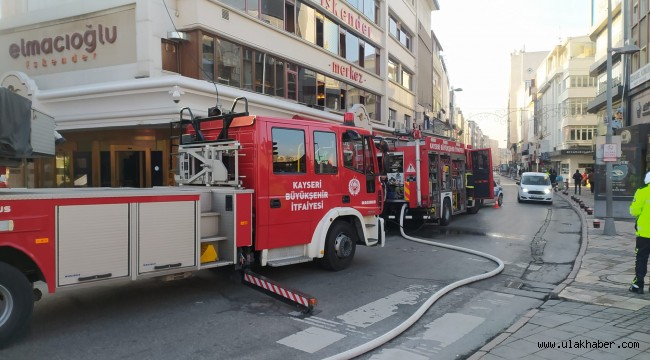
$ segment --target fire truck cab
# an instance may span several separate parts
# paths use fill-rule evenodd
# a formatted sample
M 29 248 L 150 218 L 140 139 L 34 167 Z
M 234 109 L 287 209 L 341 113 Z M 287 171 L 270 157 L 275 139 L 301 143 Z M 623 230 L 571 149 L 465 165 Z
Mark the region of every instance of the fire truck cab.
M 187 121 L 189 125 L 182 142 L 179 160 L 180 171 L 176 181 L 181 185 L 227 185 L 254 190 L 254 239 L 250 248 L 245 249 L 248 255 L 254 254 L 261 265 L 278 266 L 320 258 L 326 268 L 338 271 L 350 265 L 357 244 L 369 246 L 384 245 L 383 220 L 380 216 L 383 197 L 377 162 L 377 151 L 370 131 L 356 127 L 296 118 L 286 119 L 252 115 L 234 112 L 235 102 L 232 113 Z M 215 141 L 238 151 L 235 159 L 227 152 L 222 155 L 217 166 L 206 166 L 215 156 L 208 144 Z M 207 169 L 218 169 L 219 173 Z

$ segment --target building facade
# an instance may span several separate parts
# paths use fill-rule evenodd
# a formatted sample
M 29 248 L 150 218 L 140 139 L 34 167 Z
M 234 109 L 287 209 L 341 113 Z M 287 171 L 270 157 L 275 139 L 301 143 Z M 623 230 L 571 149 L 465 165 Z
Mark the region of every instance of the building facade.
M 511 167 L 515 170 L 530 170 L 535 163 L 531 155 L 533 151 L 533 145 L 529 139 L 533 138 L 530 124 L 534 116 L 535 84 L 536 71 L 549 51 L 530 52 L 518 51 L 511 54 L 508 105 L 506 114 L 507 118 L 507 145 L 512 154 L 512 162 Z
M 56 159 L 39 159 L 11 172 L 11 186 L 44 187 L 77 186 L 151 186 L 173 184 L 172 145 L 170 123 L 178 119 L 180 110 L 189 106 L 197 116 L 205 116 L 209 107 L 218 107 L 228 111 L 233 99 L 246 96 L 251 114 L 340 122 L 345 111 L 358 102 L 366 107 L 375 131 L 384 134 L 424 124 L 424 115 L 434 110 L 433 57 L 434 50 L 430 14 L 439 8 L 437 1 L 402 0 L 389 2 L 378 0 L 333 1 L 289 0 L 228 0 L 218 1 L 198 0 L 171 2 L 152 0 L 111 0 L 96 2 L 74 0 L 29 2 L 7 0 L 1 3 L 0 47 L 5 48 L 0 86 L 11 87 L 31 97 L 34 108 L 55 118 L 57 129 L 68 141 L 58 146 Z M 414 76 L 421 71 L 432 76 Z
M 532 124 L 532 142 L 541 162 L 548 168 L 553 168 L 565 178 L 577 169 L 581 172 L 594 167 L 594 142 L 596 137 L 598 120 L 596 115 L 587 112 L 588 104 L 592 102 L 596 94 L 596 78 L 589 75 L 590 67 L 594 63 L 595 43 L 587 36 L 568 38 L 549 52 L 538 68 L 537 75 L 538 90 L 534 117 Z

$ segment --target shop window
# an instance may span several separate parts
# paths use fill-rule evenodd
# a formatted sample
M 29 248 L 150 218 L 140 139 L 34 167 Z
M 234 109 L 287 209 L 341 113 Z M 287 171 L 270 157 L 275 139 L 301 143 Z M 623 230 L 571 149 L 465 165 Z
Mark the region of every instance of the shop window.
M 222 39 L 218 39 L 218 62 L 217 66 L 218 74 L 217 80 L 219 83 L 239 88 L 241 85 L 241 46 Z
M 365 53 L 364 45 L 366 45 L 363 42 L 357 39 L 358 40 L 358 44 L 357 61 L 358 65 L 363 68 L 365 65 L 364 57 Z
M 214 38 L 210 36 L 204 35 L 202 38 L 202 70 L 201 79 L 212 81 L 214 80 Z
M 379 75 L 379 54 L 374 46 L 373 46 L 365 42 L 364 51 L 364 61 L 363 66 L 367 71 L 372 72 Z
M 316 40 L 317 28 L 319 24 L 316 20 L 316 11 L 312 8 L 306 5 L 299 1 L 296 5 L 297 31 L 297 35 L 309 42 L 315 44 Z M 322 21 L 319 26 L 321 26 L 320 31 L 322 34 Z
M 332 78 L 327 77 L 325 80 L 325 107 L 331 110 L 335 111 L 339 111 L 341 90 L 339 81 Z
M 359 38 L 354 35 L 348 32 L 345 36 L 345 40 L 344 44 L 345 48 L 345 58 L 352 63 L 359 64 L 360 49 L 359 44 Z
M 264 72 L 265 54 L 256 50 L 254 53 L 255 55 L 254 82 L 254 91 L 260 93 L 264 93 L 264 84 L 265 86 Z
M 339 56 L 346 58 L 347 49 L 346 42 L 346 30 L 342 28 L 340 28 L 339 33 L 339 47 L 340 45 L 339 52 Z
M 55 165 L 56 168 L 55 173 L 55 179 L 56 187 L 72 187 L 72 180 L 73 176 L 72 165 L 72 152 L 57 152 L 56 156 Z
M 162 39 L 162 44 L 161 42 L 162 50 L 162 70 L 180 73 L 179 62 L 178 44 L 174 42 L 170 41 L 166 39 Z
M 296 33 L 295 18 L 295 5 L 288 0 L 287 0 L 285 4 L 285 31 L 294 34 Z
M 316 84 L 316 74 L 314 71 L 301 67 L 299 71 L 298 94 L 298 101 L 307 105 L 317 105 Z
M 92 186 L 93 182 L 92 173 L 92 152 L 76 152 L 72 154 L 74 158 L 73 173 L 73 177 L 72 186 L 77 187 L 88 187 Z
M 324 47 L 324 19 L 321 15 L 316 18 L 316 27 L 315 44 L 321 47 Z
M 373 23 L 377 23 L 378 16 L 379 10 L 379 5 L 377 4 L 377 0 L 345 0 L 349 5 L 355 8 L 360 12 L 370 19 Z
M 325 80 L 325 76 L 317 73 L 316 77 L 317 81 L 316 80 L 317 98 L 317 104 L 322 110 L 325 106 L 325 87 L 326 85 Z
M 339 29 L 338 25 L 334 22 L 324 17 L 324 22 L 323 37 L 324 35 L 323 43 L 323 47 L 330 52 L 334 54 L 339 54 L 339 46 L 338 42 L 339 38 Z
M 361 104 L 361 98 L 360 100 L 361 94 L 361 90 L 352 86 L 348 86 L 347 89 L 347 96 L 348 102 L 351 106 L 355 104 Z
M 246 0 L 221 0 L 221 2 L 234 8 L 238 10 L 245 11 L 246 9 Z
M 290 100 L 297 101 L 298 99 L 298 78 L 297 65 L 289 63 L 287 63 L 286 72 L 287 76 L 286 80 L 287 88 L 286 98 Z
M 276 174 L 287 174 L 306 173 L 305 142 L 305 136 L 304 131 L 294 129 L 272 128 L 272 139 L 274 151 L 272 156 L 273 166 L 273 172 Z
M 261 16 L 261 20 L 277 28 L 282 29 L 284 28 L 284 2 L 276 0 L 260 0 Z
M 259 18 L 259 0 L 247 0 L 247 13 L 251 16 L 257 18 Z
M 273 95 L 275 96 L 284 97 L 285 88 L 284 87 L 284 75 L 285 77 L 284 61 L 280 59 L 267 55 L 266 65 L 265 84 L 265 94 Z
M 373 23 L 376 23 L 377 15 L 376 17 L 377 11 L 377 7 L 375 3 L 375 0 L 363 0 L 363 11 L 364 15 L 370 19 Z
M 243 53 L 243 60 L 242 75 L 243 81 L 242 88 L 248 90 L 254 90 L 253 87 L 254 69 L 253 64 L 254 54 L 254 50 L 246 48 L 244 48 Z
M 371 93 L 365 92 L 364 93 L 363 101 L 361 102 L 365 107 L 368 113 L 369 118 L 377 120 L 381 118 L 381 111 L 380 96 Z

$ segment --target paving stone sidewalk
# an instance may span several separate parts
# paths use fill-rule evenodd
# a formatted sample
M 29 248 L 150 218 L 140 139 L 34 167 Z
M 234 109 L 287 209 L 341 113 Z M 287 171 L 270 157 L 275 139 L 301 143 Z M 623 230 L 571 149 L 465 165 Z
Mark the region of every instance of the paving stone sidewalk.
M 567 195 L 560 192 L 556 193 L 556 201 L 566 201 L 576 210 L 582 221 L 582 244 L 573 269 L 565 281 L 558 285 L 549 295 L 549 299 L 539 308 L 530 311 L 509 328 L 467 359 L 473 360 L 536 359 L 566 360 L 573 359 L 583 360 L 618 359 L 650 360 L 650 292 L 640 295 L 626 291 L 634 274 L 634 249 L 635 243 L 634 222 L 627 220 L 615 220 L 616 236 L 603 236 L 604 220 L 600 219 L 600 228 L 594 228 L 594 216 L 588 214 L 571 196 L 583 201 L 585 207 L 593 209 L 594 199 L 588 188 L 584 188 L 581 195 L 574 195 L 572 187 Z

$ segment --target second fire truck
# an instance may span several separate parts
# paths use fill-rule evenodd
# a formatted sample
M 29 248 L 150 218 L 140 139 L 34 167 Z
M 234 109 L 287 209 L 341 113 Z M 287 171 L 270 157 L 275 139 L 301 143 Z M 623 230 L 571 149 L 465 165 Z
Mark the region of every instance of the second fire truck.
M 406 206 L 403 219 L 406 224 L 417 225 L 427 222 L 435 222 L 443 226 L 448 225 L 454 215 L 478 212 L 484 200 L 493 198 L 493 179 L 490 149 L 472 149 L 458 142 L 435 136 L 416 137 L 406 138 L 384 139 L 379 143 L 384 152 L 381 163 L 385 174 L 386 202 L 383 213 L 386 219 L 399 222 L 402 207 Z

